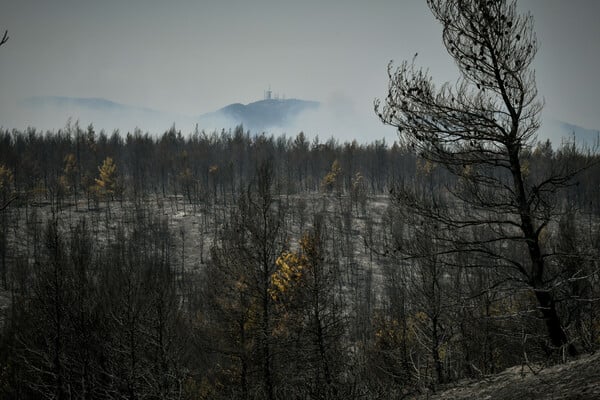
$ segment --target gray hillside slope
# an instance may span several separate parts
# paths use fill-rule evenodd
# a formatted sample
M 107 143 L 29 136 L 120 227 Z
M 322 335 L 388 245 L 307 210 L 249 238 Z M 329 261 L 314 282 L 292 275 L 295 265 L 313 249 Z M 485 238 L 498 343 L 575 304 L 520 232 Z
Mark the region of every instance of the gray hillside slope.
M 521 366 L 512 367 L 496 375 L 490 376 L 476 382 L 461 382 L 451 388 L 447 387 L 435 393 L 428 393 L 412 398 L 416 400 L 467 400 L 543 400 L 600 400 L 600 352 L 593 355 L 582 356 L 578 359 L 564 364 L 557 365 L 539 370 L 535 367 Z

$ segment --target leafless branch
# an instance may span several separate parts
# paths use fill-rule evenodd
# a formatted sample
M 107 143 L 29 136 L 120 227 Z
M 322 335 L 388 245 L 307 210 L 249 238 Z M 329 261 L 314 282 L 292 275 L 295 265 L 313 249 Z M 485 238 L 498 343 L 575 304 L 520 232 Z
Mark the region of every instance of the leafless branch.
M 1 40 L 0 41 L 0 46 L 1 46 L 7 42 L 9 38 L 8 33 L 8 32 L 9 31 L 5 30 L 4 34 Z
M 7 201 L 7 202 L 1 205 L 0 206 L 0 212 L 6 209 L 12 202 L 18 198 L 18 195 L 14 195 L 13 197 L 8 200 Z

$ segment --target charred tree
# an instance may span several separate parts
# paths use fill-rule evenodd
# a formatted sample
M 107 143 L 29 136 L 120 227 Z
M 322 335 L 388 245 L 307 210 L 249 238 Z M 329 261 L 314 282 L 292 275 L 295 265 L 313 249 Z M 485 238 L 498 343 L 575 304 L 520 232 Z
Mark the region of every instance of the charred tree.
M 453 251 L 471 252 L 505 267 L 535 294 L 538 307 L 546 325 L 548 338 L 554 348 L 566 346 L 571 354 L 577 353 L 568 338 L 556 307 L 556 300 L 552 290 L 554 282 L 548 271 L 550 251 L 544 248 L 542 233 L 560 213 L 555 197 L 556 192 L 569 185 L 579 169 L 565 164 L 551 168 L 542 176 L 530 176 L 523 156 L 535 142 L 543 104 L 538 99 L 534 72 L 531 66 L 538 47 L 531 14 L 518 14 L 515 1 L 445 0 L 428 0 L 428 5 L 443 28 L 443 43 L 458 67 L 460 78 L 455 85 L 447 83 L 437 89 L 427 71 L 405 61 L 395 70 L 390 63 L 388 95 L 382 104 L 376 99 L 375 109 L 383 123 L 396 127 L 402 140 L 427 162 L 442 165 L 456 177 L 456 184 L 448 186 L 443 195 L 459 206 L 448 212 L 437 212 L 435 207 L 426 207 L 410 187 L 399 188 L 396 194 L 414 211 L 436 222 L 440 227 L 440 239 L 451 237 Z M 502 241 L 507 246 L 519 246 L 526 257 L 516 258 L 495 250 Z M 486 227 L 491 235 L 483 240 L 467 233 L 472 227 Z M 452 232 L 449 236 L 441 231 Z

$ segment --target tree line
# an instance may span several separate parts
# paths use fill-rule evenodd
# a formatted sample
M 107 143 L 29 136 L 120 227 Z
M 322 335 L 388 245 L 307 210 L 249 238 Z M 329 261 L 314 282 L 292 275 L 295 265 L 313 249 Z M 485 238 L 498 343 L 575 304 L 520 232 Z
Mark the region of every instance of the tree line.
M 291 195 L 309 191 L 317 192 L 325 185 L 333 189 L 332 182 L 323 182 L 324 175 L 339 168 L 336 190 L 341 193 L 357 192 L 357 188 L 371 195 L 388 194 L 398 183 L 411 181 L 421 166 L 418 160 L 421 155 L 409 144 L 398 142 L 388 145 L 384 139 L 361 145 L 355 141 L 341 144 L 332 138 L 322 143 L 318 137 L 309 142 L 302 131 L 294 137 L 253 134 L 239 126 L 232 130 L 208 133 L 200 131 L 185 135 L 174 127 L 157 136 L 137 131 L 123 135 L 116 130 L 109 136 L 103 131 L 96 133 L 92 124 L 84 130 L 77 124 L 68 122 L 64 128 L 55 132 L 43 132 L 30 127 L 26 130 L 0 130 L 0 175 L 4 186 L 3 205 L 17 196 L 24 202 L 49 202 L 58 207 L 66 197 L 75 199 L 75 205 L 79 207 L 79 200 L 85 199 L 90 209 L 108 192 L 111 199 L 131 198 L 141 200 L 154 196 L 184 196 L 189 204 L 214 203 L 228 204 L 244 190 L 261 160 L 270 157 L 276 170 L 276 183 L 278 192 Z M 549 141 L 522 148 L 522 156 L 528 169 L 530 164 L 539 171 L 551 165 L 552 159 L 570 154 L 574 157 L 580 153 L 573 142 L 568 142 L 555 151 Z M 596 212 L 600 210 L 596 185 L 592 184 L 596 172 L 586 170 L 577 176 L 578 188 L 568 188 L 564 194 L 586 210 Z M 115 168 L 108 187 L 103 186 L 102 179 L 100 169 Z M 457 179 L 449 173 L 439 179 L 450 180 Z M 541 157 L 543 164 L 535 164 Z
M 91 124 L 84 130 L 76 123 L 68 123 L 64 129 L 45 134 L 32 128 L 22 131 L 0 131 L 2 165 L 11 172 L 14 189 L 22 195 L 42 194 L 43 199 L 56 201 L 66 194 L 71 194 L 84 198 L 92 196 L 95 180 L 98 176 L 98 168 L 109 156 L 119 168 L 120 185 L 132 192 L 127 194 L 139 199 L 156 194 L 164 196 L 168 194 L 184 195 L 190 202 L 215 201 L 227 201 L 241 192 L 250 179 L 259 161 L 272 154 L 276 169 L 286 172 L 276 175 L 283 192 L 292 194 L 307 190 L 318 190 L 323 173 L 337 159 L 345 171 L 343 186 L 349 188 L 357 173 L 361 173 L 371 192 L 384 193 L 404 169 L 413 167 L 412 156 L 396 144 L 390 150 L 384 140 L 361 146 L 356 142 L 340 144 L 332 138 L 322 143 L 317 137 L 310 142 L 302 132 L 293 137 L 252 134 L 239 126 L 232 130 L 208 133 L 196 130 L 193 134 L 184 135 L 173 126 L 163 134 L 156 136 L 137 131 L 123 135 L 116 131 L 109 136 L 103 131 L 97 133 Z M 122 193 L 118 189 L 115 198 Z

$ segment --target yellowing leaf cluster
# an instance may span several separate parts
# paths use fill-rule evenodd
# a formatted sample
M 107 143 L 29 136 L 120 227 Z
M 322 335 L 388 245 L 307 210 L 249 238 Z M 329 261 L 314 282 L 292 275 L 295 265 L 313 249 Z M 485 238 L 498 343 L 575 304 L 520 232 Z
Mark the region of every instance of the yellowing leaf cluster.
M 70 153 L 64 157 L 65 168 L 64 166 L 64 174 L 68 176 L 75 173 L 76 169 L 76 158 L 74 154 Z
M 107 194 L 114 194 L 116 187 L 117 169 L 116 165 L 111 157 L 106 157 L 101 167 L 99 167 L 99 178 L 95 179 L 96 185 L 97 187 Z
M 277 301 L 300 285 L 303 278 L 303 272 L 307 264 L 306 256 L 292 252 L 285 251 L 277 258 L 276 263 L 277 269 L 271 276 L 271 286 L 269 289 L 269 293 L 272 299 Z
M 64 167 L 63 174 L 59 176 L 58 183 L 58 190 L 63 194 L 67 192 L 74 186 L 75 178 L 77 172 L 76 167 L 77 167 L 76 158 L 74 154 L 70 153 L 64 157 Z
M 399 321 L 396 319 L 392 319 L 390 320 L 383 320 L 378 323 L 379 327 L 375 332 L 375 338 L 377 347 L 381 349 L 395 348 L 399 346 L 404 341 L 404 337 L 402 328 Z
M 323 179 L 321 183 L 321 189 L 328 192 L 332 191 L 338 184 L 341 177 L 342 170 L 339 161 L 335 160 L 332 164 L 331 169 Z

